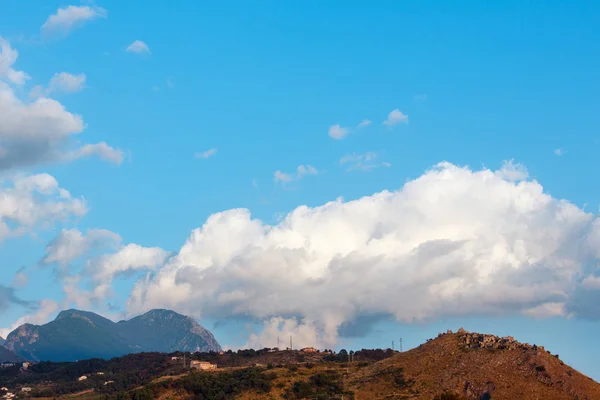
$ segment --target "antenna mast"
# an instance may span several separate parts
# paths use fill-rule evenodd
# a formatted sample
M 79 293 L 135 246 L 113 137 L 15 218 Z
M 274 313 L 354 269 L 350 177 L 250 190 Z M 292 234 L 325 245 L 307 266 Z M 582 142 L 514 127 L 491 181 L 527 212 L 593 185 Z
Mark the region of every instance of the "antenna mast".
M 400 337 L 399 344 L 400 348 L 400 352 L 404 351 L 402 349 L 402 345 L 403 341 L 402 337 Z

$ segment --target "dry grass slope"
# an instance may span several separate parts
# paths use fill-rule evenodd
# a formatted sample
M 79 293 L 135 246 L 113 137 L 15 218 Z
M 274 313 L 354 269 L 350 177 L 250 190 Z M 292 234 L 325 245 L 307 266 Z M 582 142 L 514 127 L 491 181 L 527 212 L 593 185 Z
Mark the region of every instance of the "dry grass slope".
M 356 373 L 350 380 L 357 399 L 425 399 L 430 400 L 444 392 L 456 394 L 465 399 L 480 399 L 509 400 L 524 399 L 533 400 L 568 399 L 591 400 L 600 399 L 600 384 L 573 369 L 540 347 L 531 346 L 489 335 L 480 335 L 462 332 L 445 334 L 414 349 L 375 364 Z M 473 336 L 478 339 L 473 343 Z

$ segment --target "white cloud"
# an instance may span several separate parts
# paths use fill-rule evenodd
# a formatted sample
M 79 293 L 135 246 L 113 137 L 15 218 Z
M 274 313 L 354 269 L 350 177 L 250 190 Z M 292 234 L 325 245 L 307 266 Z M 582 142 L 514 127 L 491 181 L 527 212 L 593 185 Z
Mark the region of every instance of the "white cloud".
M 127 48 L 126 51 L 135 53 L 140 54 L 151 54 L 151 53 L 150 49 L 146 43 L 140 40 L 136 40 L 130 44 Z
M 25 268 L 23 267 L 16 272 L 12 282 L 12 287 L 16 288 L 20 288 L 26 286 L 29 280 L 28 276 L 25 273 Z
M 157 307 L 170 308 L 198 317 L 224 317 L 251 316 L 265 321 L 265 331 L 251 337 L 249 344 L 272 345 L 274 335 L 300 331 L 296 325 L 282 329 L 282 319 L 304 319 L 306 343 L 329 347 L 337 341 L 340 327 L 360 316 L 391 315 L 399 321 L 410 322 L 447 316 L 484 314 L 569 315 L 577 312 L 575 292 L 585 277 L 596 276 L 596 262 L 600 255 L 600 223 L 597 217 L 566 201 L 551 198 L 539 183 L 526 177 L 524 168 L 507 161 L 497 172 L 487 169 L 476 171 L 442 162 L 395 192 L 385 191 L 348 202 L 339 199 L 317 207 L 300 206 L 271 226 L 251 217 L 247 209 L 234 209 L 212 215 L 201 228 L 194 230 L 177 255 L 136 283 L 128 302 L 128 313 L 135 314 Z M 586 278 L 590 287 L 593 278 Z
M 367 119 L 366 119 L 362 121 L 357 125 L 358 130 L 359 129 L 371 125 L 372 121 Z
M 554 154 L 558 156 L 561 156 L 565 154 L 566 153 L 563 149 L 559 148 L 558 148 L 554 150 Z
M 329 133 L 329 136 L 337 140 L 344 138 L 349 132 L 348 128 L 341 127 L 338 123 L 334 125 L 330 126 L 328 133 Z
M 54 92 L 73 93 L 83 90 L 85 88 L 86 76 L 85 74 L 79 74 L 75 75 L 65 72 L 57 73 L 51 78 L 48 88 L 45 88 L 41 85 L 37 85 L 33 87 L 30 93 L 30 97 L 35 98 L 46 97 Z
M 414 96 L 414 100 L 419 101 L 426 101 L 428 97 L 426 93 L 421 93 L 423 94 L 418 94 Z
M 108 14 L 106 10 L 100 7 L 94 6 L 75 6 L 71 5 L 66 7 L 58 9 L 56 13 L 50 16 L 42 26 L 42 33 L 47 34 L 55 33 L 57 32 L 65 35 L 75 28 L 80 26 L 89 21 L 100 18 L 106 18 Z
M 277 182 L 283 183 L 283 184 L 299 180 L 306 176 L 319 174 L 319 171 L 311 165 L 298 165 L 297 169 L 295 174 L 285 173 L 278 170 L 274 172 L 274 181 Z
M 121 239 L 119 235 L 110 231 L 101 229 L 96 229 L 88 230 L 86 236 L 77 229 L 65 229 L 60 232 L 58 236 L 49 243 L 46 247 L 45 255 L 42 261 L 45 264 L 57 264 L 62 267 L 67 266 L 96 248 L 108 248 L 116 249 L 120 245 Z
M 64 230 L 47 245 L 44 257 L 40 262 L 40 266 L 52 266 L 62 284 L 65 297 L 62 302 L 62 308 L 75 307 L 89 308 L 101 305 L 114 294 L 111 286 L 114 279 L 122 275 L 143 271 L 150 271 L 165 263 L 169 253 L 163 249 L 143 247 L 135 244 L 123 245 L 119 235 L 108 230 L 98 229 L 88 230 L 85 235 L 77 229 Z
M 134 244 L 129 244 L 120 248 L 118 252 L 102 256 L 88 264 L 86 275 L 91 276 L 94 284 L 93 298 L 102 300 L 107 298 L 111 293 L 111 285 L 114 278 L 120 275 L 142 270 L 152 270 L 162 265 L 170 254 L 166 251 L 158 247 L 150 248 L 144 247 Z
M 600 276 L 589 275 L 582 282 L 582 286 L 586 288 L 596 289 L 600 290 Z
M 523 165 L 518 163 L 514 163 L 514 160 L 508 160 L 504 161 L 502 167 L 496 173 L 500 178 L 509 181 L 521 181 L 527 179 L 529 175 L 527 168 Z
M 66 161 L 90 155 L 97 155 L 110 161 L 117 162 L 122 156 L 121 151 L 112 148 L 104 143 L 85 145 L 79 148 L 70 140 L 72 136 L 80 133 L 84 130 L 85 125 L 81 116 L 67 111 L 63 105 L 57 101 L 47 97 L 44 89 L 38 87 L 36 95 L 40 97 L 31 102 L 25 102 L 18 97 L 10 85 L 0 80 L 0 171 L 18 167 L 28 166 L 55 161 Z M 52 90 L 73 90 L 79 87 L 82 82 L 82 75 L 66 77 L 69 74 L 57 74 L 51 85 Z M 13 61 L 8 66 L 12 65 Z
M 263 322 L 262 330 L 258 333 L 254 333 L 250 334 L 248 341 L 242 348 L 260 349 L 265 347 L 270 348 L 276 347 L 279 339 L 279 345 L 281 349 L 289 347 L 289 340 L 292 336 L 292 346 L 296 349 L 313 346 L 320 348 L 324 348 L 320 333 L 314 323 L 309 320 L 303 320 L 299 322 L 296 318 L 290 318 L 286 319 L 279 317 L 273 317 Z
M 339 164 L 346 167 L 347 172 L 348 171 L 358 170 L 363 171 L 369 171 L 375 168 L 383 166 L 388 167 L 392 165 L 387 162 L 378 162 L 379 156 L 376 152 L 368 152 L 363 154 L 357 154 L 355 153 L 346 155 L 340 159 Z
M 396 125 L 400 123 L 408 123 L 408 116 L 397 109 L 395 109 L 389 113 L 387 118 L 384 122 L 385 125 L 392 126 Z
M 217 149 L 216 148 L 212 148 L 203 152 L 196 152 L 194 155 L 195 158 L 199 158 L 206 159 L 216 154 L 217 153 Z
M 25 72 L 16 70 L 12 68 L 13 64 L 18 60 L 18 51 L 14 49 L 10 45 L 10 43 L 0 36 L 0 79 L 5 79 L 14 84 L 21 85 L 31 78 Z
M 5 177 L 0 180 L 0 242 L 11 236 L 19 236 L 31 232 L 34 228 L 47 226 L 53 222 L 66 220 L 72 217 L 81 217 L 88 211 L 84 199 L 73 198 L 67 190 L 60 187 L 55 178 L 47 174 L 39 174 L 37 175 Z
M 93 144 L 87 144 L 77 149 L 65 154 L 63 158 L 66 161 L 74 160 L 91 156 L 96 156 L 103 160 L 116 164 L 120 164 L 123 162 L 125 155 L 123 151 L 110 146 L 104 142 Z
M 49 92 L 60 91 L 68 93 L 72 93 L 80 91 L 85 88 L 86 76 L 85 74 L 80 74 L 74 75 L 66 72 L 62 72 L 54 75 L 51 80 L 48 88 Z

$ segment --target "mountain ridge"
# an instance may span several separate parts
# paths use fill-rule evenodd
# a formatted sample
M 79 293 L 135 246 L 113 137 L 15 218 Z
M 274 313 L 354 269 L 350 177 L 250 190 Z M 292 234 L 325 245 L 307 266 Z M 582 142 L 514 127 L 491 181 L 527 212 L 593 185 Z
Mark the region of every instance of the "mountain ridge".
M 4 347 L 19 356 L 32 361 L 73 361 L 92 358 L 109 358 L 137 352 L 163 352 L 167 353 L 175 351 L 220 351 L 221 347 L 210 331 L 203 327 L 190 317 L 168 310 L 152 310 L 142 315 L 126 320 L 115 322 L 93 312 L 70 309 L 61 311 L 54 320 L 42 325 L 23 324 L 10 333 L 7 337 Z

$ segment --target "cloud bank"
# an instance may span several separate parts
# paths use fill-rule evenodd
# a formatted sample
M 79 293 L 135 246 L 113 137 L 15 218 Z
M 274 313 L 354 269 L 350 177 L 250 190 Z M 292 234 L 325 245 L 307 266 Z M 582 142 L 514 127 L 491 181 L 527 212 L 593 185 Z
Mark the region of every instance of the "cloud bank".
M 147 249 L 137 245 L 121 245 L 119 250 L 86 265 L 95 265 L 93 275 L 88 271 L 75 279 L 92 278 L 98 299 L 110 299 L 107 287 L 115 276 L 126 271 L 143 272 L 132 291 L 127 304 L 127 314 L 138 314 L 153 308 L 169 308 L 200 318 L 250 317 L 264 321 L 264 331 L 251 335 L 248 344 L 253 347 L 272 346 L 274 336 L 294 333 L 303 344 L 333 347 L 339 338 L 341 328 L 359 318 L 383 316 L 410 323 L 448 316 L 525 314 L 535 316 L 600 317 L 594 305 L 600 298 L 599 272 L 596 267 L 600 254 L 600 219 L 567 201 L 556 199 L 545 193 L 540 183 L 530 180 L 523 166 L 508 161 L 497 171 L 486 169 L 477 171 L 442 162 L 395 191 L 385 191 L 351 201 L 336 200 L 317 207 L 300 206 L 272 226 L 254 218 L 247 209 L 233 209 L 211 215 L 202 227 L 195 229 L 178 252 L 171 255 L 157 248 Z

